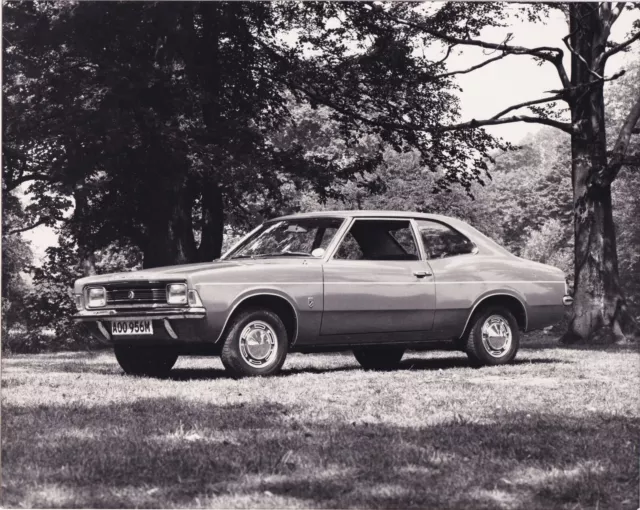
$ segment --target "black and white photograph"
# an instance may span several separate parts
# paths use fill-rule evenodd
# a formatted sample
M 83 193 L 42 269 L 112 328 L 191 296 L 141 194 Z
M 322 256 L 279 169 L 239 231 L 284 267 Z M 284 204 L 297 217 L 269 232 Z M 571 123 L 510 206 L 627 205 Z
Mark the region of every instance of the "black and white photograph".
M 2 161 L 0 417 L 0 508 L 198 508 L 580 510 L 640 510 L 640 2 L 537 3 L 444 1 L 186 1 L 2 0 Z

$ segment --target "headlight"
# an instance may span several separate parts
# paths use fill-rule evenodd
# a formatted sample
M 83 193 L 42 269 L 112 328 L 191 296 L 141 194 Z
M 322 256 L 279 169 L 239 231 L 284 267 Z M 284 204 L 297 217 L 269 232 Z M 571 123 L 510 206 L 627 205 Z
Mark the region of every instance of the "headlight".
M 167 288 L 167 303 L 169 304 L 180 305 L 187 304 L 187 284 L 168 284 L 166 290 Z
M 90 308 L 104 307 L 106 304 L 106 291 L 104 287 L 90 287 L 87 292 L 87 306 Z

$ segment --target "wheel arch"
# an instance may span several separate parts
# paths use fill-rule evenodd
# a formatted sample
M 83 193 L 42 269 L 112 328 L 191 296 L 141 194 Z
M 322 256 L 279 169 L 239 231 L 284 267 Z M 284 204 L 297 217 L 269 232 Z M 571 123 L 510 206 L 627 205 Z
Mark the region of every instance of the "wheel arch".
M 461 338 L 464 338 L 471 326 L 471 319 L 477 311 L 486 306 L 504 306 L 513 314 L 516 319 L 518 326 L 521 331 L 526 331 L 528 324 L 528 315 L 526 306 L 523 299 L 520 297 L 508 292 L 500 291 L 483 296 L 477 300 L 468 315 L 462 334 Z
M 220 334 L 216 341 L 216 344 L 222 339 L 228 331 L 233 318 L 243 311 L 249 308 L 260 308 L 270 310 L 278 315 L 284 324 L 289 340 L 289 346 L 293 345 L 297 339 L 299 326 L 299 318 L 296 308 L 289 298 L 283 294 L 271 291 L 256 291 L 248 295 L 245 295 L 237 299 L 226 319 Z

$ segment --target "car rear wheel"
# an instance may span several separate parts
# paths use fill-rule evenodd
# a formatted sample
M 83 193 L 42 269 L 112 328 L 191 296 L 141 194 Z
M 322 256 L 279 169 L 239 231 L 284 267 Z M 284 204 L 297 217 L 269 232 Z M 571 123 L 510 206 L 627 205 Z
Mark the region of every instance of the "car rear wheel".
M 286 329 L 280 317 L 272 311 L 263 309 L 249 309 L 239 313 L 232 321 L 225 339 L 221 354 L 222 363 L 230 374 L 235 377 L 260 376 L 272 375 L 278 373 L 284 363 L 288 350 L 288 337 Z
M 116 345 L 114 348 L 115 357 L 119 364 L 126 374 L 132 375 L 156 377 L 166 377 L 174 365 L 178 357 L 176 350 L 170 347 L 162 346 L 148 346 Z
M 405 350 L 401 348 L 393 347 L 371 347 L 367 348 L 354 349 L 353 352 L 356 359 L 363 368 L 373 370 L 391 370 L 396 369 L 399 365 Z
M 472 319 L 466 342 L 466 352 L 473 366 L 490 366 L 510 363 L 516 356 L 519 346 L 520 334 L 517 322 L 513 315 L 507 308 L 499 306 L 489 306 L 475 313 Z

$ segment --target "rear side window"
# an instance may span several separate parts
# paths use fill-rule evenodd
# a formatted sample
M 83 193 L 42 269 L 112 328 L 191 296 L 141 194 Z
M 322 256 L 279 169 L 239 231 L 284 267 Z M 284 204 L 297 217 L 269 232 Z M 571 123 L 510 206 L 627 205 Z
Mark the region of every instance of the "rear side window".
M 429 259 L 435 259 L 448 257 L 465 254 L 473 253 L 475 246 L 470 240 L 459 232 L 441 223 L 425 220 L 418 220 L 417 223 L 420 234 Z
M 352 260 L 419 260 L 417 246 L 408 220 L 356 220 L 340 245 L 334 257 L 335 259 Z

